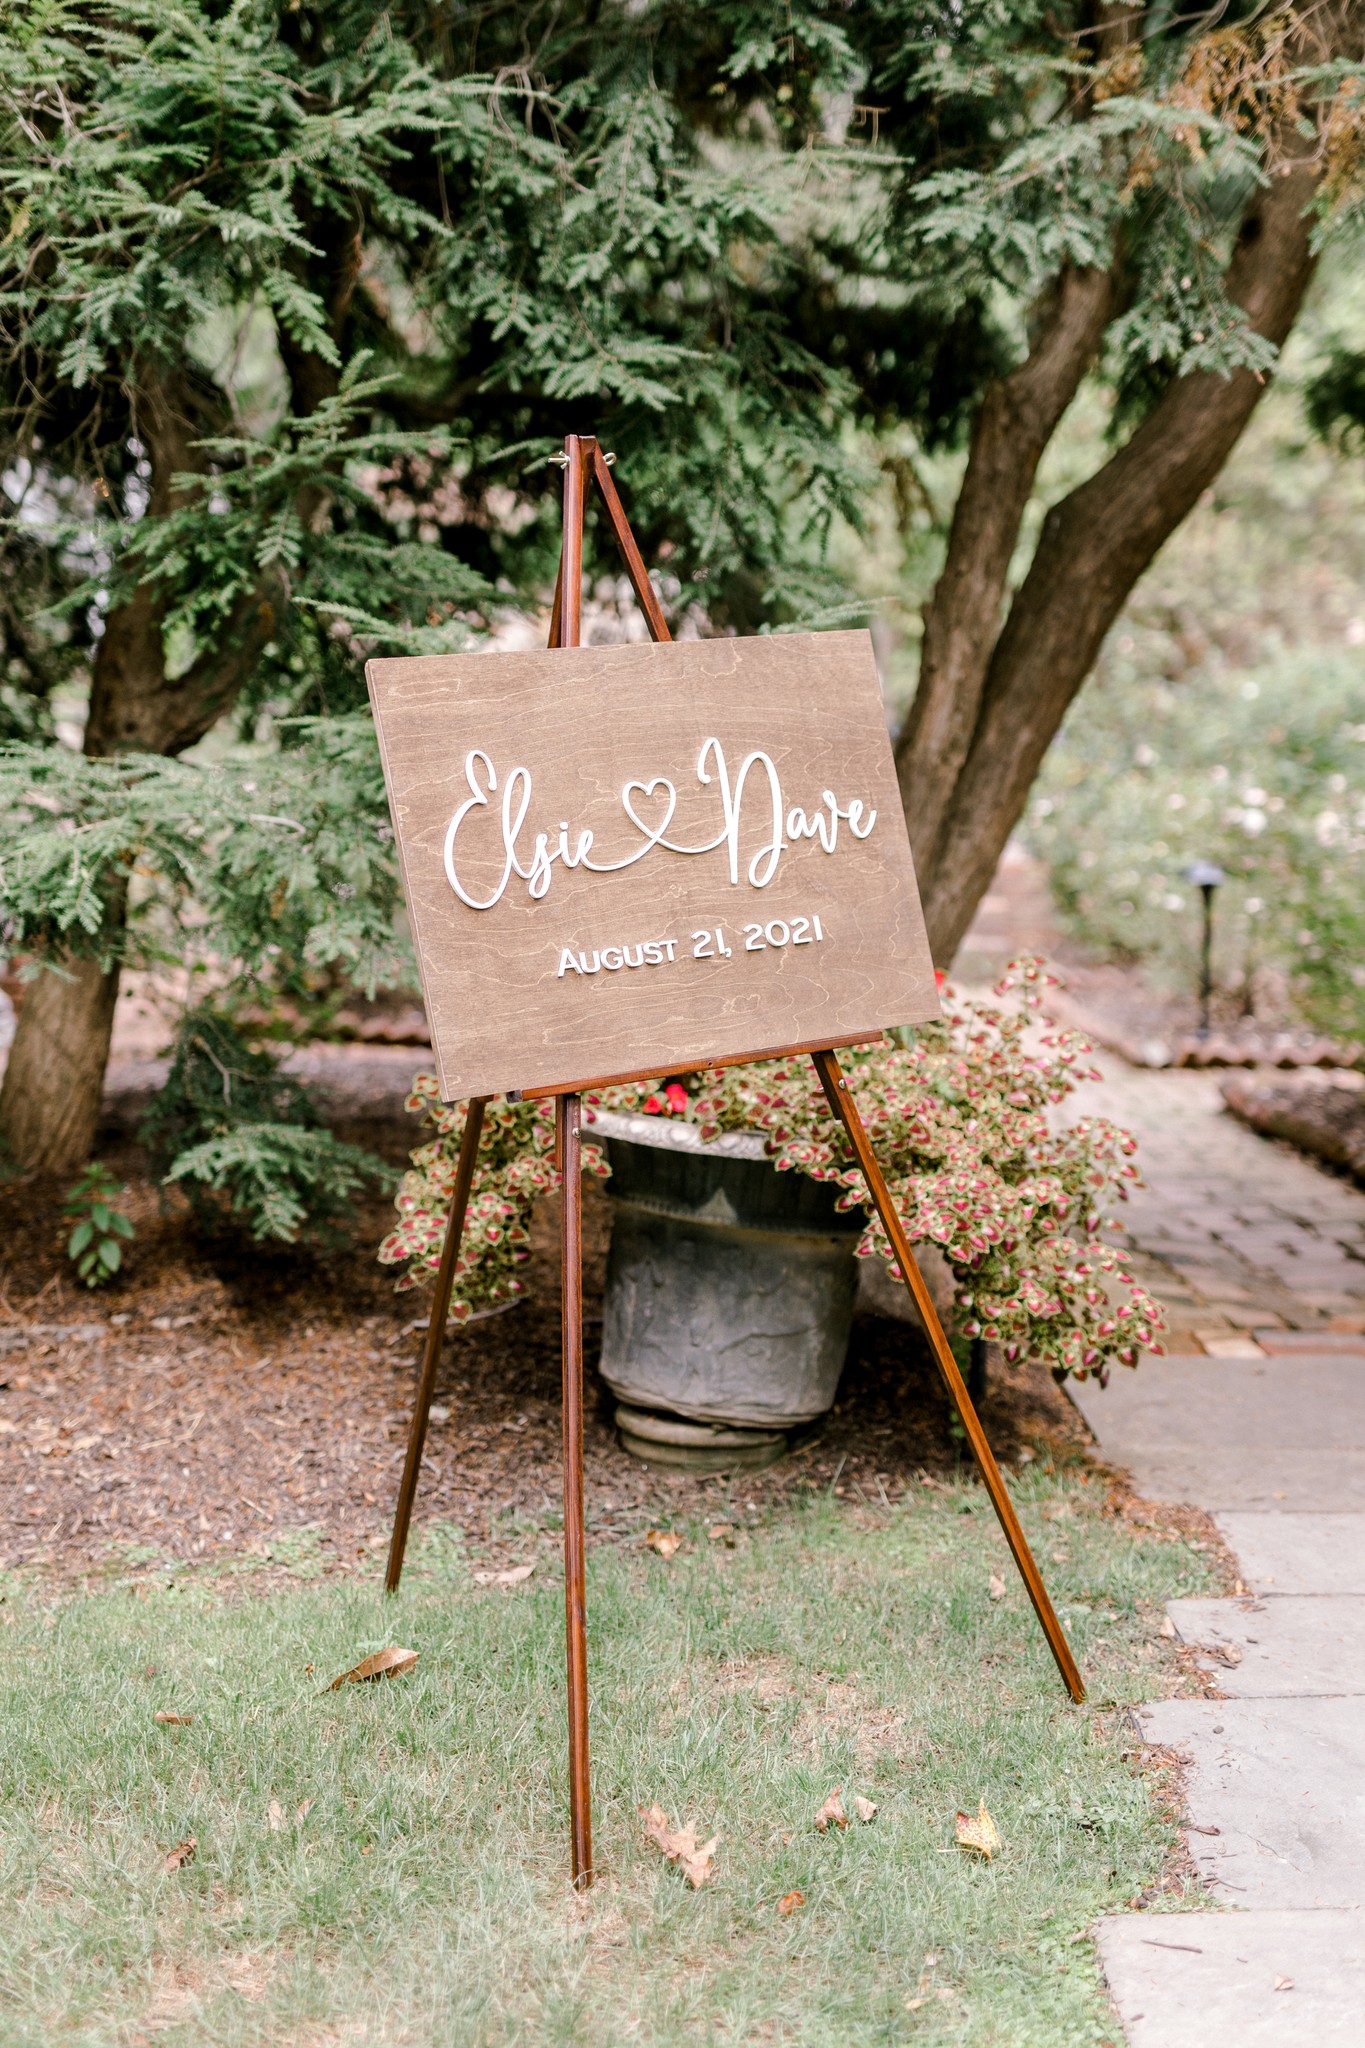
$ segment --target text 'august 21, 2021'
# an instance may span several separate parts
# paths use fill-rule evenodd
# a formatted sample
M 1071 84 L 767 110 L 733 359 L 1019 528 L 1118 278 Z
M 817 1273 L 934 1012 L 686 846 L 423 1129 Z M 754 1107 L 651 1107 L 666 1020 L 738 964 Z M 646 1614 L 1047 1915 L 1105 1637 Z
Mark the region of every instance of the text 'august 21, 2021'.
M 745 923 L 730 935 L 724 925 L 694 930 L 685 945 L 673 937 L 587 949 L 562 946 L 557 974 L 559 978 L 666 965 L 681 959 L 718 961 L 733 958 L 736 949 L 752 953 L 823 943 L 825 934 L 820 916 L 813 914 Z

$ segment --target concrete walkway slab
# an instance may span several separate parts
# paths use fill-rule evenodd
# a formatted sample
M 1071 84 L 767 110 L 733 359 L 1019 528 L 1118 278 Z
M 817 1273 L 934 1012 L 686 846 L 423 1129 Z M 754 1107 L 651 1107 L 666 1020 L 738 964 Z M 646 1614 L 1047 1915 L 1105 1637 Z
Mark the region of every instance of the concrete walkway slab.
M 1365 1515 L 1347 1512 L 1221 1512 L 1216 1518 L 1220 1532 L 1239 1561 L 1244 1581 L 1252 1593 L 1268 1595 L 1365 1594 Z
M 1355 1356 L 1301 1356 L 1253 1359 L 1174 1356 L 1145 1358 L 1136 1371 L 1115 1370 L 1107 1388 L 1068 1381 L 1068 1390 L 1108 1452 L 1124 1447 L 1244 1447 L 1280 1451 L 1288 1449 L 1365 1449 L 1365 1361 Z
M 1238 1907 L 1365 1907 L 1365 1718 L 1358 1698 L 1168 1700 L 1135 1710 L 1144 1741 L 1177 1751 L 1190 1761 L 1184 1784 L 1190 1853 L 1205 1880 Z
M 1097 1936 L 1105 1976 L 1121 2013 L 1130 2048 L 1360 2048 L 1365 2036 L 1365 1912 L 1342 1909 L 1122 1916 L 1097 1922 Z
M 1304 1512 L 1320 1509 L 1336 1512 L 1365 1512 L 1365 1449 L 1345 1451 L 1290 1450 L 1272 1456 L 1263 1447 L 1173 1448 L 1116 1447 L 1107 1435 L 1100 1442 L 1105 1458 L 1128 1469 L 1139 1492 L 1146 1498 L 1193 1505 L 1214 1513 L 1234 1510 Z
M 1210 1510 L 1365 1511 L 1365 1361 L 1353 1356 L 1303 1356 L 1238 1359 L 1172 1355 L 1144 1360 L 1135 1373 L 1116 1373 L 1107 1388 L 1068 1382 L 1068 1391 L 1109 1459 L 1130 1469 L 1138 1489 L 1149 1497 L 1189 1503 Z
M 1166 1610 L 1185 1644 L 1228 1648 L 1241 1659 L 1229 1664 L 1212 1655 L 1209 1664 L 1220 1691 L 1231 1699 L 1352 1696 L 1365 1701 L 1365 1597 L 1327 1593 L 1319 1597 L 1271 1599 L 1257 1602 L 1187 1599 L 1168 1602 Z

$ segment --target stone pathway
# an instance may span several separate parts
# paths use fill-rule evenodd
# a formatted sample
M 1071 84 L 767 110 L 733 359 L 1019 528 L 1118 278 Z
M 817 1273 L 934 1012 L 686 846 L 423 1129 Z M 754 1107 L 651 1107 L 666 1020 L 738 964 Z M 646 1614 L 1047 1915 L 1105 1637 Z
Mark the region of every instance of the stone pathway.
M 1365 1334 L 1365 1193 L 1252 1134 L 1222 1111 L 1214 1078 L 1194 1072 L 1140 1073 L 1112 1063 L 1077 1113 L 1100 1109 L 1139 1131 L 1148 1186 L 1123 1217 L 1140 1269 L 1172 1312 L 1173 1354 L 1073 1394 L 1108 1459 L 1129 1469 L 1141 1493 L 1208 1509 L 1240 1563 L 1246 1598 L 1172 1601 L 1167 1610 L 1181 1640 L 1206 1649 L 1223 1698 L 1160 1701 L 1137 1711 L 1142 1738 L 1184 1756 L 1190 1851 L 1224 1913 L 1114 1915 L 1098 1925 L 1101 1960 L 1132 2048 L 1358 2048 L 1365 2035 Z

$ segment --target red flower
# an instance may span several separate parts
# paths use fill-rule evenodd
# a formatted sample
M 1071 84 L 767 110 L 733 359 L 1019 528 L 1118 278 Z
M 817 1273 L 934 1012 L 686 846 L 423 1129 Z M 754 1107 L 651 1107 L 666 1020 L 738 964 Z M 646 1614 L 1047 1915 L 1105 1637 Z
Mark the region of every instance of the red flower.
M 667 1085 L 665 1094 L 669 1107 L 674 1114 L 679 1115 L 684 1113 L 688 1105 L 688 1098 L 685 1090 L 679 1083 L 675 1082 Z
M 656 1095 L 650 1095 L 643 1106 L 644 1113 L 653 1114 L 662 1114 L 664 1110 L 664 1105 Z

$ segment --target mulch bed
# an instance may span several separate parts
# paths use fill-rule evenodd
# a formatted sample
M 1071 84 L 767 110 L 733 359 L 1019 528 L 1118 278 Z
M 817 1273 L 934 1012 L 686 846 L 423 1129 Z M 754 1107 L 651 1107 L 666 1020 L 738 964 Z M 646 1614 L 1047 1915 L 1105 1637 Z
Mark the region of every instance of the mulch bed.
M 0 1561 L 73 1572 L 138 1553 L 191 1561 L 266 1555 L 294 1529 L 316 1530 L 316 1556 L 326 1568 L 380 1572 L 409 1417 L 425 1297 L 393 1294 L 393 1277 L 373 1256 L 392 1213 L 384 1204 L 357 1213 L 348 1247 L 327 1257 L 202 1242 L 140 1173 L 141 1157 L 131 1145 L 104 1158 L 128 1183 L 123 1201 L 138 1229 L 124 1279 L 93 1295 L 74 1283 L 64 1252 L 63 1184 L 30 1177 L 0 1186 L 0 1228 L 7 1251 L 0 1295 Z M 607 1389 L 591 1376 L 586 1435 L 587 1488 L 593 1540 L 635 1540 L 650 1520 L 696 1513 L 719 1518 L 767 1513 L 818 1489 L 878 1509 L 919 1485 L 940 1483 L 963 1469 L 937 1377 L 920 1334 L 903 1323 L 860 1315 L 837 1406 L 815 1444 L 764 1473 L 693 1479 L 642 1466 L 618 1447 Z M 533 1523 L 542 1536 L 560 1505 L 557 1204 L 547 1200 L 536 1217 L 528 1299 L 509 1312 L 472 1325 L 447 1340 L 437 1401 L 447 1413 L 431 1430 L 414 1523 L 453 1521 L 492 1564 L 524 1554 Z M 998 1457 L 1086 1461 L 1086 1427 L 1044 1370 L 996 1373 L 982 1415 Z M 585 1320 L 589 1365 L 599 1324 L 610 1200 L 591 1182 L 585 1185 Z

